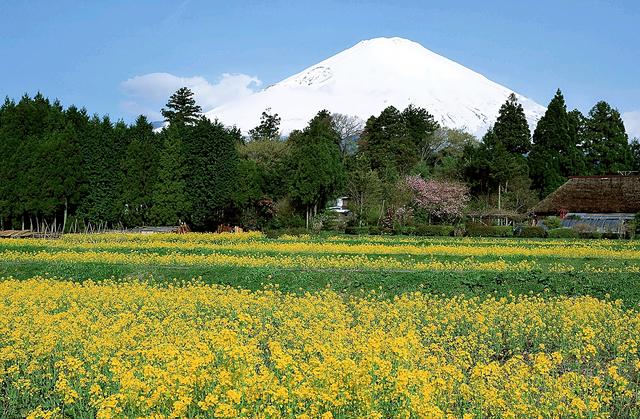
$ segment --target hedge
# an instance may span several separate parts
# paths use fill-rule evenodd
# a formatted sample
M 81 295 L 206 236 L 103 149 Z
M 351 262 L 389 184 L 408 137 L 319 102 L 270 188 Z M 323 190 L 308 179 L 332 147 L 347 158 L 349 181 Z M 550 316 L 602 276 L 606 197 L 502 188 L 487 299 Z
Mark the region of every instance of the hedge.
M 542 238 L 547 237 L 547 232 L 544 228 L 536 226 L 523 227 L 517 234 L 517 237 L 530 238 Z
M 419 225 L 415 227 L 415 236 L 452 236 L 454 231 L 455 227 L 450 225 L 428 225 Z
M 379 226 L 375 225 L 371 225 L 373 226 L 369 226 L 368 233 L 371 235 L 378 235 L 382 234 L 382 232 Z
M 572 229 L 570 228 L 556 228 L 548 231 L 548 237 L 553 238 L 578 238 L 578 233 Z
M 509 226 L 489 226 L 483 225 L 473 224 L 466 226 L 466 235 L 474 237 L 509 237 L 513 236 L 513 228 Z
M 345 229 L 345 234 L 354 235 L 364 235 L 369 234 L 369 227 L 363 226 L 365 227 L 347 226 Z

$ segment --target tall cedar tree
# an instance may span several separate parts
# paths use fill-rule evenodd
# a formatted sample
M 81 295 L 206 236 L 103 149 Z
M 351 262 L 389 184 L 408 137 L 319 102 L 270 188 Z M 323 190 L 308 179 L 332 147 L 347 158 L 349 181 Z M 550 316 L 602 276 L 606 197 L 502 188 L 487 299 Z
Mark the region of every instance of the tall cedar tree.
M 490 193 L 497 192 L 497 190 L 508 191 L 510 185 L 518 184 L 519 185 L 528 184 L 528 170 L 526 158 L 522 155 L 528 152 L 531 145 L 530 132 L 522 106 L 518 102 L 516 96 L 512 93 L 501 107 L 496 122 L 485 135 L 479 147 L 466 147 L 466 161 L 465 176 L 475 194 Z
M 568 113 L 562 92 L 558 89 L 554 97 L 549 104 L 544 116 L 539 120 L 533 135 L 533 145 L 528 159 L 533 188 L 539 191 L 541 197 L 548 195 L 565 182 L 569 176 L 583 175 L 585 171 L 584 157 L 579 147 L 581 140 L 580 135 L 581 129 L 580 114 L 576 111 Z
M 323 208 L 327 201 L 335 196 L 343 185 L 345 177 L 345 171 L 339 146 L 340 138 L 333 126 L 330 113 L 324 109 L 316 115 L 302 132 L 296 131 L 289 136 L 290 150 L 290 179 L 289 190 L 291 199 L 299 208 L 304 209 L 307 217 L 312 213 L 316 213 L 318 208 Z
M 620 171 L 630 170 L 633 163 L 627 135 L 620 113 L 604 101 L 599 101 L 590 111 L 586 121 L 585 134 L 585 154 L 592 174 L 597 175 L 614 174 Z
M 218 121 L 213 122 L 203 117 L 193 125 L 184 128 L 184 144 L 187 157 L 188 170 L 187 175 L 187 192 L 192 203 L 191 213 L 189 220 L 196 229 L 212 229 L 224 219 L 226 210 L 231 207 L 237 182 L 238 156 L 236 146 L 241 140 L 241 132 L 236 129 L 227 129 Z
M 515 94 L 511 93 L 506 101 L 501 107 L 499 111 L 499 115 L 493 128 L 494 133 L 496 137 L 504 146 L 507 152 L 518 154 L 525 154 L 529 152 L 531 147 L 531 134 L 524 112 L 522 105 L 518 102 Z
M 499 187 L 503 190 L 509 190 L 509 185 L 514 183 L 523 184 L 522 179 L 528 177 L 527 163 L 525 157 L 518 153 L 510 152 L 496 134 L 492 127 L 485 135 L 481 144 L 477 146 L 470 144 L 465 147 L 463 161 L 465 166 L 464 171 L 464 176 L 471 189 L 473 194 L 478 195 L 497 192 Z
M 153 191 L 156 185 L 158 166 L 158 162 L 161 146 L 158 135 L 154 134 L 152 126 L 145 116 L 140 116 L 129 130 L 128 135 L 130 139 L 121 163 L 121 187 L 120 195 L 124 212 L 124 223 L 129 226 L 139 226 L 151 223 L 150 214 Z
M 280 139 L 280 125 L 281 119 L 277 113 L 271 114 L 271 109 L 269 108 L 262 112 L 260 123 L 258 126 L 250 130 L 249 133 L 251 140 L 276 140 Z
M 195 103 L 194 94 L 188 87 L 182 87 L 172 94 L 164 108 L 160 111 L 162 115 L 169 124 L 178 125 L 193 125 L 200 117 L 201 107 Z
M 185 221 L 191 211 L 191 202 L 187 194 L 186 178 L 188 170 L 186 163 L 186 157 L 180 131 L 185 128 L 175 125 L 171 125 L 161 133 L 163 144 L 159 157 L 157 178 L 152 195 L 153 206 L 150 211 L 150 220 L 156 225 L 177 225 L 179 221 Z
M 121 222 L 124 214 L 124 210 L 120 196 L 120 160 L 125 153 L 128 137 L 127 127 L 121 120 L 114 125 L 107 116 L 101 119 L 95 116 L 90 120 L 88 129 L 81 143 L 80 147 L 84 165 L 87 184 L 87 193 L 83 200 L 79 213 L 80 217 L 93 224 L 104 223 L 114 226 Z
M 636 171 L 640 171 L 640 139 L 636 138 L 630 143 L 630 147 L 633 160 L 632 170 Z
M 0 168 L 0 225 L 4 228 L 16 227 L 21 228 L 45 222 L 50 225 L 56 220 L 58 225 L 62 224 L 70 200 L 76 200 L 79 191 L 78 183 L 81 178 L 81 170 L 68 171 L 69 165 L 73 165 L 78 154 L 76 147 L 77 136 L 66 122 L 62 107 L 58 101 L 52 103 L 39 92 L 33 99 L 26 95 L 17 103 L 7 99 L 0 109 L 0 158 L 3 163 Z

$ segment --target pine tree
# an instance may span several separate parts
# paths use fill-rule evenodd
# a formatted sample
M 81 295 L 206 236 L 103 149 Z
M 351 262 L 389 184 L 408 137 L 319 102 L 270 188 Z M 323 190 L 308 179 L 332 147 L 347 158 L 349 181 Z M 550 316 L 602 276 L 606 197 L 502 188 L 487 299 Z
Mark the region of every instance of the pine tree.
M 182 87 L 172 94 L 164 108 L 160 111 L 162 115 L 169 124 L 180 125 L 193 125 L 200 117 L 201 107 L 195 103 L 194 94 L 188 87 Z
M 565 182 L 569 176 L 582 175 L 584 170 L 583 156 L 579 148 L 581 128 L 579 118 L 575 112 L 571 116 L 567 111 L 565 101 L 559 88 L 551 101 L 543 117 L 539 120 L 533 135 L 533 145 L 528 158 L 533 188 L 539 191 L 541 197 L 545 196 L 552 192 Z
M 251 140 L 276 140 L 280 138 L 280 125 L 281 119 L 277 113 L 271 114 L 271 109 L 269 108 L 262 112 L 260 123 L 258 126 L 250 130 L 249 133 Z
M 619 112 L 604 101 L 599 101 L 590 111 L 586 121 L 585 136 L 585 150 L 589 167 L 594 175 L 614 174 L 620 171 L 630 170 L 632 163 L 632 157 L 625 128 Z
M 525 154 L 529 152 L 531 147 L 531 134 L 524 112 L 522 105 L 518 102 L 515 94 L 511 93 L 506 101 L 501 107 L 499 111 L 499 115 L 493 129 L 496 139 L 503 144 L 508 153 Z

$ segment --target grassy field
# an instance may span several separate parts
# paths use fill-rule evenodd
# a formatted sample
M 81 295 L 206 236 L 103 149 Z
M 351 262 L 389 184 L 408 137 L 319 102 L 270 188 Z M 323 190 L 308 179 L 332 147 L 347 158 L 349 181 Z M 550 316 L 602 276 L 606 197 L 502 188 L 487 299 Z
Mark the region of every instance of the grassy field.
M 0 240 L 0 364 L 0 417 L 381 417 L 637 417 L 640 413 L 640 243 L 631 241 L 384 237 L 284 237 L 270 240 L 257 233 L 233 235 L 70 235 L 58 240 Z

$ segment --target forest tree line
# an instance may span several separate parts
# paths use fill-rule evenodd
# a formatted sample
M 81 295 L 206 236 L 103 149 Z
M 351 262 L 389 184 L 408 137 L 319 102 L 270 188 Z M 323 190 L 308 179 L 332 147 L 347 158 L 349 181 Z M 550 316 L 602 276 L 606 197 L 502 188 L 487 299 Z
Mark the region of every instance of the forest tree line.
M 350 196 L 355 223 L 375 226 L 407 203 L 407 179 L 428 179 L 450 185 L 464 185 L 471 198 L 468 208 L 496 208 L 499 191 L 501 209 L 524 213 L 540 199 L 560 186 L 569 176 L 612 174 L 640 169 L 640 145 L 637 139 L 630 143 L 619 112 L 604 101 L 598 102 L 586 116 L 575 110 L 569 112 L 559 89 L 532 133 L 517 98 L 512 94 L 501 108 L 497 120 L 480 141 L 464 130 L 442 127 L 426 109 L 411 105 L 402 111 L 391 106 L 364 122 L 352 116 L 320 111 L 303 130 L 292 131 L 286 138 L 280 134 L 280 117 L 265 109 L 260 124 L 244 136 L 238 129 L 204 118 L 189 89 L 182 88 L 172 95 L 162 113 L 168 125 L 157 133 L 143 115 L 130 125 L 71 106 L 65 109 L 58 101 L 50 101 L 41 94 L 16 101 L 7 98 L 0 109 L 0 229 L 34 228 L 44 223 L 62 226 L 100 224 L 111 226 L 174 225 L 183 220 L 197 230 L 211 230 L 223 222 L 254 228 L 302 227 L 321 214 L 328 203 L 338 196 Z

